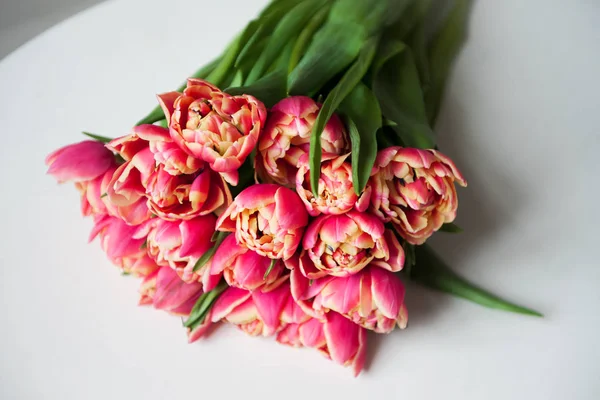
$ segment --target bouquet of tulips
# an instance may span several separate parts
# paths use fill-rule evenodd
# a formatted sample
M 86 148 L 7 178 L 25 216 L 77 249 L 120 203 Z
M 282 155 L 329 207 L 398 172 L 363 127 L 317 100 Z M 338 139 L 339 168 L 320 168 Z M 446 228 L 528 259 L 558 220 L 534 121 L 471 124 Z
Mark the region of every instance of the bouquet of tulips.
M 458 205 L 456 186 L 468 184 L 451 159 L 436 148 L 433 128 L 451 62 L 462 42 L 469 1 L 457 0 L 438 25 L 430 21 L 437 12 L 431 0 L 275 0 L 237 36 L 220 57 L 198 71 L 181 89 L 157 95 L 159 106 L 122 136 L 114 139 L 87 133 L 92 139 L 61 148 L 47 157 L 48 172 L 60 182 L 73 181 L 81 196 L 81 213 L 94 219 L 91 239 L 98 238 L 109 259 L 125 273 L 141 278 L 140 303 L 183 317 L 190 343 L 204 336 L 222 322 L 231 323 L 250 335 L 274 337 L 278 342 L 296 347 L 311 347 L 359 374 L 365 361 L 367 330 L 385 334 L 408 325 L 403 280 L 413 280 L 491 307 L 537 315 L 534 311 L 501 300 L 454 274 L 425 243 L 436 231 L 459 232 L 454 222 Z

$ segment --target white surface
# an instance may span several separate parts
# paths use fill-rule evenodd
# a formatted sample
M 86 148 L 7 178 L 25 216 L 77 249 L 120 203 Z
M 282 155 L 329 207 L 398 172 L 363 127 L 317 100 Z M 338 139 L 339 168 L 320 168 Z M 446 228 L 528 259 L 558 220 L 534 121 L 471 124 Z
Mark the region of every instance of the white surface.
M 137 306 L 137 281 L 122 277 L 105 259 L 97 244 L 85 244 L 91 222 L 80 218 L 78 194 L 70 185 L 58 186 L 45 174 L 44 155 L 62 145 L 83 139 L 77 132 L 83 129 L 111 136 L 119 135 L 155 104 L 153 94 L 173 88 L 199 65 L 217 55 L 231 36 L 263 6 L 264 1 L 173 1 L 123 0 L 104 3 L 54 28 L 0 62 L 1 186 L 0 295 L 0 399 L 117 399 L 250 398 L 273 399 L 341 398 L 589 400 L 599 398 L 600 271 L 594 247 L 598 239 L 598 185 L 599 69 L 600 13 L 598 3 L 587 1 L 478 1 L 473 11 L 471 38 L 456 67 L 438 129 L 442 149 L 455 159 L 469 180 L 469 188 L 461 191 L 460 225 L 467 230 L 463 235 L 438 235 L 434 244 L 460 272 L 496 292 L 546 313 L 546 319 L 536 319 L 488 310 L 458 299 L 410 286 L 409 294 L 410 328 L 370 341 L 369 368 L 358 379 L 312 350 L 294 350 L 267 340 L 252 339 L 233 329 L 222 329 L 208 340 L 188 346 L 178 318 Z

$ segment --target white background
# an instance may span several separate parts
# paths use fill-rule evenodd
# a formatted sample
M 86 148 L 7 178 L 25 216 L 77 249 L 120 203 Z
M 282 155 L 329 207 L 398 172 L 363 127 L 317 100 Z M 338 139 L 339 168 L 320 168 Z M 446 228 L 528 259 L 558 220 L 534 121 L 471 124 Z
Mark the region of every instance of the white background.
M 178 318 L 136 305 L 138 281 L 123 277 L 107 262 L 97 244 L 85 244 L 92 223 L 79 217 L 79 198 L 71 185 L 58 185 L 45 173 L 44 156 L 59 146 L 83 139 L 77 132 L 86 130 L 109 136 L 125 135 L 130 125 L 155 105 L 154 93 L 172 89 L 197 66 L 217 55 L 229 39 L 264 5 L 265 1 L 118 0 L 104 3 L 51 29 L 0 62 L 0 169 L 2 176 L 0 191 L 0 399 L 129 399 L 238 398 L 283 399 L 341 398 L 589 400 L 600 397 L 600 268 L 598 260 L 599 140 L 600 7 L 597 1 L 507 0 L 479 0 L 473 9 L 470 40 L 456 65 L 437 130 L 442 150 L 453 157 L 469 181 L 469 188 L 460 191 L 459 224 L 467 231 L 460 235 L 438 234 L 433 244 L 460 273 L 506 297 L 542 311 L 547 317 L 538 319 L 489 310 L 451 297 L 409 285 L 409 328 L 386 336 L 370 337 L 368 367 L 358 378 L 311 350 L 295 350 L 224 327 L 209 339 L 189 346 Z

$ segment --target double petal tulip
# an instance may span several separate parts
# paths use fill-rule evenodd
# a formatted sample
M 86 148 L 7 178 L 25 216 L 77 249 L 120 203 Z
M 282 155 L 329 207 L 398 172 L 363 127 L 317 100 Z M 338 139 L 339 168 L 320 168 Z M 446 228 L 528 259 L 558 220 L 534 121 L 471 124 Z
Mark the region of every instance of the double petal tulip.
M 208 317 L 213 322 L 226 321 L 235 325 L 248 334 L 254 336 L 271 336 L 278 332 L 288 324 L 304 322 L 309 318 L 296 303 L 291 295 L 289 282 L 285 281 L 275 288 L 268 291 L 256 290 L 251 292 L 240 288 L 230 287 L 224 291 L 215 303 Z
M 170 134 L 174 141 L 189 154 L 210 164 L 211 169 L 220 172 L 231 184 L 236 185 L 238 180 L 238 170 L 255 147 L 266 118 L 266 107 L 258 100 L 250 95 L 231 96 L 205 81 L 198 79 L 189 79 L 183 93 L 170 92 L 157 96 L 169 122 Z
M 294 254 L 301 240 L 304 229 L 308 221 L 308 215 L 302 202 L 295 192 L 287 188 L 273 184 L 257 184 L 247 188 L 240 193 L 229 207 L 221 216 L 217 222 L 217 230 L 235 232 L 236 241 L 261 255 L 274 259 L 288 259 Z
M 369 266 L 357 274 L 341 278 L 328 277 L 317 280 L 312 283 L 297 270 L 292 271 L 290 281 L 291 281 L 292 295 L 305 312 L 314 317 L 321 318 L 331 310 L 341 314 L 355 323 L 379 333 L 389 333 L 397 326 L 405 329 L 407 322 L 408 314 L 404 303 L 405 289 L 399 278 L 392 272 L 373 266 Z
M 288 324 L 277 334 L 277 342 L 295 347 L 306 347 L 315 348 L 338 364 L 351 367 L 355 376 L 360 373 L 364 365 L 366 354 L 366 330 L 335 312 L 328 312 L 323 321 L 313 318 L 301 323 Z
M 312 192 L 310 182 L 310 170 L 308 154 L 304 154 L 300 159 L 298 163 L 298 172 L 296 178 L 296 191 L 304 203 L 308 212 L 312 216 L 316 216 L 320 214 L 343 214 L 353 209 L 356 206 L 357 211 L 365 211 L 368 205 L 370 194 L 366 193 L 358 197 L 354 191 L 352 177 L 352 169 L 351 164 L 345 161 L 349 154 L 338 156 L 330 154 L 322 157 L 321 169 L 321 173 L 318 184 L 318 195 L 316 198 Z
M 255 161 L 255 168 L 259 176 L 266 182 L 272 182 L 293 188 L 301 156 L 309 152 L 311 131 L 320 110 L 320 105 L 310 98 L 303 96 L 293 96 L 284 99 L 275 105 L 270 111 L 266 126 L 260 137 L 258 144 L 258 150 Z M 324 154 L 343 154 L 349 150 L 347 135 L 341 121 L 337 115 L 333 115 L 326 125 L 321 136 L 321 144 Z
M 149 176 L 148 180 L 144 182 L 148 199 L 148 205 L 153 212 L 160 217 L 167 220 L 190 219 L 200 215 L 211 214 L 231 202 L 231 195 L 227 186 L 219 174 L 209 169 L 207 165 L 201 170 L 191 175 L 180 175 L 174 176 L 168 173 L 160 164 L 155 172 Z
M 115 164 L 115 158 L 112 152 L 105 147 L 103 143 L 91 140 L 87 140 L 60 148 L 48 155 L 45 161 L 49 168 L 47 173 L 51 175 L 60 183 L 68 181 L 79 182 L 89 181 L 102 175 Z
M 271 259 L 261 255 L 237 243 L 234 235 L 229 235 L 221 244 L 215 254 L 211 262 L 211 274 L 219 276 L 222 274 L 229 285 L 248 290 L 255 290 L 264 285 L 268 286 L 277 283 L 284 269 L 282 261 L 277 261 L 266 277 L 265 276 L 271 265 Z
M 192 219 L 197 216 L 209 214 L 227 206 L 231 201 L 231 195 L 222 177 L 217 173 L 209 169 L 205 163 L 189 155 L 177 147 L 168 134 L 167 129 L 151 125 L 136 126 L 130 135 L 113 140 L 109 145 L 126 160 L 115 172 L 106 189 L 110 203 L 120 208 L 119 215 L 130 224 L 139 224 L 149 217 L 151 213 L 168 220 Z M 131 209 L 137 212 L 132 214 Z
M 127 224 L 119 218 L 108 215 L 95 215 L 94 227 L 90 235 L 90 241 L 99 236 L 102 249 L 104 250 L 112 263 L 120 267 L 124 272 L 133 274 L 137 276 L 145 276 L 158 268 L 155 262 L 149 258 L 143 245 L 146 239 L 144 236 L 139 234 L 139 227 L 131 226 Z
M 145 277 L 140 288 L 140 305 L 152 305 L 154 308 L 163 310 L 179 316 L 185 316 L 189 315 L 194 305 L 203 292 L 202 284 L 197 282 L 191 283 L 186 283 L 181 280 L 174 270 L 168 267 L 161 267 L 152 274 Z
M 303 240 L 303 250 L 299 256 L 288 261 L 288 265 L 292 270 L 297 264 L 300 270 L 307 278 L 316 279 L 328 275 L 342 277 L 357 273 L 371 263 L 394 272 L 402 269 L 404 262 L 404 251 L 393 233 L 385 229 L 383 223 L 373 215 L 352 211 L 342 215 L 322 215 L 313 220 L 306 230 Z
M 439 151 L 397 147 L 391 147 L 379 152 L 375 164 L 377 171 L 370 179 L 372 190 L 370 210 L 386 222 L 391 222 L 399 234 L 411 244 L 421 244 L 445 223 L 452 222 L 456 216 L 458 204 L 455 182 L 465 187 L 467 183 L 453 162 Z
M 204 270 L 194 272 L 195 265 L 202 255 L 214 245 L 210 240 L 215 228 L 216 217 L 212 215 L 207 215 L 188 220 L 173 222 L 157 218 L 153 220 L 147 238 L 147 252 L 155 260 L 158 265 L 171 267 L 185 283 L 202 281 L 202 277 L 206 277 L 205 282 L 208 287 L 204 290 L 210 290 L 216 283 L 212 278 L 210 284 L 206 280 L 211 276 Z

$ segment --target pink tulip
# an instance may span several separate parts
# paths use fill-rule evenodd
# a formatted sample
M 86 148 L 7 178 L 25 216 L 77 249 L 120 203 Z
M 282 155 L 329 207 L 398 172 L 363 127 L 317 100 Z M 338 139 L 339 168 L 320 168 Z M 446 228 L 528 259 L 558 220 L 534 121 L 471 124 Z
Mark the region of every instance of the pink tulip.
M 49 167 L 47 173 L 55 177 L 59 183 L 68 181 L 79 182 L 89 181 L 98 177 L 104 173 L 115 164 L 115 158 L 112 152 L 105 147 L 103 143 L 91 140 L 87 140 L 60 148 L 47 156 L 45 162 Z
M 216 217 L 212 215 L 205 215 L 194 219 L 174 222 L 157 218 L 153 220 L 147 238 L 147 246 L 148 254 L 155 260 L 158 265 L 171 267 L 185 283 L 189 283 L 201 281 L 204 275 L 205 269 L 194 272 L 194 268 L 197 262 L 204 253 L 212 247 L 211 237 L 214 232 Z
M 283 329 L 287 324 L 303 322 L 309 318 L 300 308 L 293 299 L 291 295 L 289 282 L 285 281 L 276 288 L 266 291 L 256 290 L 252 292 L 234 287 L 227 288 L 214 304 L 210 312 L 211 322 L 225 321 L 233 324 L 248 334 L 254 336 L 271 336 Z
M 299 305 L 307 314 L 317 318 L 322 318 L 331 310 L 341 314 L 347 318 L 367 329 L 380 333 L 389 333 L 398 325 L 402 329 L 406 327 L 408 315 L 404 303 L 405 289 L 399 278 L 392 272 L 373 266 L 369 266 L 357 274 L 341 278 L 327 277 L 311 282 L 297 270 L 292 271 L 290 279 L 292 294 Z
M 352 169 L 351 164 L 345 161 L 349 154 L 338 156 L 332 154 L 322 156 L 321 173 L 318 185 L 318 197 L 314 197 L 311 187 L 310 180 L 310 170 L 308 154 L 304 154 L 300 159 L 298 165 L 298 172 L 296 178 L 296 191 L 304 203 L 308 212 L 312 216 L 317 216 L 320 214 L 343 214 L 353 209 L 356 206 L 357 211 L 365 211 L 368 206 L 370 193 L 361 196 L 359 202 L 359 198 L 355 193 L 353 188 L 352 173 Z
M 282 261 L 277 261 L 265 279 L 265 273 L 268 271 L 271 264 L 271 259 L 260 255 L 253 251 L 237 243 L 234 235 L 229 235 L 221 244 L 215 254 L 211 262 L 211 274 L 216 275 L 223 275 L 227 283 L 232 286 L 248 290 L 255 290 L 263 286 L 269 286 L 277 283 L 284 269 Z
M 327 314 L 323 321 L 313 318 L 301 323 L 288 324 L 277 334 L 277 342 L 295 347 L 306 347 L 315 348 L 338 364 L 351 367 L 355 376 L 360 373 L 364 365 L 366 354 L 366 330 L 333 311 Z
M 304 229 L 308 221 L 308 215 L 301 200 L 295 192 L 287 188 L 272 184 L 257 184 L 244 189 L 217 221 L 217 230 L 235 232 L 236 241 L 261 255 L 274 259 L 288 259 L 294 254 L 301 240 Z
M 159 267 L 148 257 L 144 247 L 145 237 L 138 234 L 140 227 L 132 226 L 127 224 L 119 218 L 104 214 L 94 216 L 94 226 L 90 236 L 90 241 L 99 236 L 101 246 L 113 264 L 120 267 L 124 272 L 133 274 L 137 276 L 145 276 Z
M 184 316 L 188 316 L 197 300 L 203 292 L 201 283 L 196 282 L 192 283 L 185 283 L 179 277 L 170 267 L 162 267 L 143 279 L 140 289 L 140 305 L 152 305 L 154 308 L 166 311 L 175 315 Z
M 106 192 L 111 203 L 121 210 L 130 211 L 118 214 L 130 224 L 139 224 L 149 217 L 152 212 L 163 219 L 172 220 L 190 219 L 215 212 L 231 203 L 231 195 L 227 186 L 221 177 L 204 163 L 173 147 L 175 146 L 166 129 L 151 125 L 142 125 L 134 128 L 134 133 L 114 140 L 108 145 L 126 160 L 115 172 L 112 179 L 107 186 Z
M 294 269 L 296 263 L 302 274 L 311 279 L 317 279 L 328 275 L 342 277 L 357 273 L 371 263 L 394 272 L 402 269 L 404 262 L 404 251 L 393 233 L 385 230 L 383 223 L 374 216 L 369 214 L 351 211 L 343 215 L 322 215 L 313 220 L 306 230 L 303 240 L 303 249 L 299 256 L 288 261 L 288 266 Z
M 385 222 L 391 222 L 398 233 L 411 244 L 422 244 L 445 223 L 452 222 L 456 216 L 458 204 L 455 182 L 465 187 L 467 183 L 451 160 L 439 151 L 397 147 L 390 147 L 379 152 L 375 164 L 376 172 L 371 178 L 369 184 L 372 188 L 371 203 L 371 211 Z
M 124 160 L 128 161 L 132 160 L 135 155 L 141 151 L 149 148 L 151 154 L 157 164 L 163 165 L 165 170 L 172 175 L 193 174 L 204 166 L 204 162 L 184 152 L 170 137 L 168 129 L 163 128 L 155 125 L 140 125 L 134 127 L 131 134 L 115 139 L 110 142 L 109 147 L 119 154 Z
M 309 153 L 311 131 L 320 110 L 320 105 L 307 96 L 292 96 L 282 100 L 271 109 L 269 115 L 266 126 L 260 137 L 255 162 L 255 168 L 259 176 L 266 182 L 274 182 L 294 189 L 299 161 L 302 155 Z M 349 150 L 349 144 L 343 124 L 337 115 L 333 115 L 326 125 L 321 137 L 321 144 L 324 154 L 343 154 Z
M 188 79 L 187 87 L 182 94 L 173 92 L 163 94 L 158 96 L 161 105 L 169 122 L 170 134 L 174 141 L 189 154 L 210 164 L 211 169 L 221 173 L 229 183 L 236 185 L 238 181 L 238 170 L 255 147 L 261 130 L 264 126 L 266 115 L 265 105 L 250 95 L 231 96 L 205 81 L 198 79 Z

